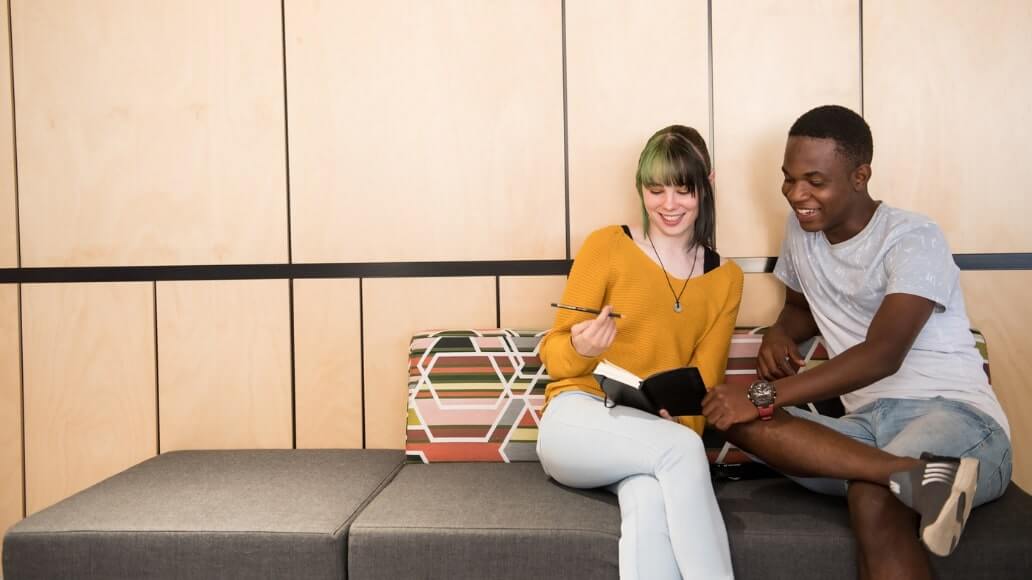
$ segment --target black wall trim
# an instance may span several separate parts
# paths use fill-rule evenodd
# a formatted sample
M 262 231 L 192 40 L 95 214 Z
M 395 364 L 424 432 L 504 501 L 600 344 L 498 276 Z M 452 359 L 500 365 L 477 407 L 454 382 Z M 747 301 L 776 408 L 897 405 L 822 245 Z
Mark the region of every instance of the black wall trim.
M 507 261 L 391 262 L 369 263 L 267 264 L 163 266 L 10 268 L 0 269 L 0 283 L 52 283 L 264 279 L 449 277 L 472 276 L 540 276 L 568 274 L 572 260 L 513 260 Z M 961 270 L 1032 270 L 1032 253 L 983 253 L 979 254 L 955 254 L 954 258 Z M 732 257 L 746 273 L 768 273 L 773 271 L 777 257 Z

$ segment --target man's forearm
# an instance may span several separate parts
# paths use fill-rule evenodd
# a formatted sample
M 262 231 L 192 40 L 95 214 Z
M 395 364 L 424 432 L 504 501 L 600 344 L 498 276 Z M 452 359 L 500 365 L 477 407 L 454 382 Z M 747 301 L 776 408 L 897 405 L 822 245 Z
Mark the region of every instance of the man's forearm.
M 810 311 L 807 309 L 794 304 L 786 303 L 774 326 L 783 332 L 790 338 L 798 343 L 817 335 L 819 331 Z

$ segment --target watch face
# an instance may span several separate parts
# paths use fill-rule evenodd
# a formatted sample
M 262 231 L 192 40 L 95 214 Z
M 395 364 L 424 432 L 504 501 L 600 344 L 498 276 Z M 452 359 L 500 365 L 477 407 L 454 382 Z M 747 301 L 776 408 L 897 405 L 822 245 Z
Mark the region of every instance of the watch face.
M 774 384 L 766 381 L 759 381 L 752 384 L 748 390 L 748 397 L 753 404 L 758 407 L 765 407 L 773 404 L 775 397 L 775 389 Z

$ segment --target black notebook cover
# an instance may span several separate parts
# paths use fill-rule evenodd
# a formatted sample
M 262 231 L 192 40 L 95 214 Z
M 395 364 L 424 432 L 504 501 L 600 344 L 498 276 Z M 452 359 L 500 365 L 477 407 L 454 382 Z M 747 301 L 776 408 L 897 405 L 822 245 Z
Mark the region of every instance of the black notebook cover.
M 702 401 L 707 391 L 701 375 L 696 367 L 683 367 L 657 373 L 643 380 L 639 389 L 614 379 L 596 373 L 595 377 L 612 404 L 628 406 L 658 415 L 660 409 L 665 409 L 673 416 L 702 415 Z

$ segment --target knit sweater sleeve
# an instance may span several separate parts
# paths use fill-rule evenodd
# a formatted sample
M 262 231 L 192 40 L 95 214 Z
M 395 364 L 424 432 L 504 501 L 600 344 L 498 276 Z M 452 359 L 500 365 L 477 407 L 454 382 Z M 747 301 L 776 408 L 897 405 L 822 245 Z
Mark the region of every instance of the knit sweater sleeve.
M 615 228 L 610 227 L 595 231 L 587 239 L 575 258 L 561 301 L 566 304 L 601 309 L 605 304 L 611 265 L 611 254 Z M 553 326 L 542 341 L 540 355 L 551 377 L 556 380 L 581 376 L 589 373 L 597 363 L 600 357 L 586 357 L 579 354 L 572 345 L 570 329 L 575 323 L 590 319 L 593 315 L 558 308 Z

